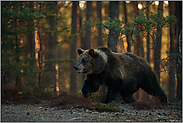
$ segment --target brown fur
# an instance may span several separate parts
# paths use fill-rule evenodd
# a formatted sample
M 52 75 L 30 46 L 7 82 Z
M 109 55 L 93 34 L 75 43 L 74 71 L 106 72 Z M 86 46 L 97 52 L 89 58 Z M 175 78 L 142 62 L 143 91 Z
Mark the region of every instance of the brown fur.
M 132 102 L 134 101 L 133 97 L 133 93 L 134 93 L 140 88 L 141 88 L 150 94 L 156 96 L 160 98 L 161 102 L 166 102 L 167 98 L 165 94 L 161 88 L 158 81 L 156 73 L 152 70 L 151 66 L 143 59 L 136 55 L 129 53 L 116 53 L 112 52 L 109 48 L 101 47 L 100 47 L 96 49 L 85 50 L 78 48 L 79 59 L 77 64 L 74 69 L 76 69 L 83 73 L 86 73 L 87 76 L 86 76 L 84 85 L 82 89 L 83 95 L 87 98 L 90 93 L 98 91 L 98 89 L 102 83 L 108 87 L 108 92 L 106 100 L 103 102 L 107 103 L 110 102 L 115 99 L 115 98 L 118 94 L 119 93 L 123 96 L 125 101 L 128 102 Z

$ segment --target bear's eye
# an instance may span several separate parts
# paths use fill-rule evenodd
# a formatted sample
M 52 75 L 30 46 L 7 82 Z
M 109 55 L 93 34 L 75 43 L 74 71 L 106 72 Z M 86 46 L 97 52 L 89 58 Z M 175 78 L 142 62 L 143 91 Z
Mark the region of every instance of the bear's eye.
M 86 63 L 86 60 L 82 59 L 82 61 L 81 61 L 83 64 Z

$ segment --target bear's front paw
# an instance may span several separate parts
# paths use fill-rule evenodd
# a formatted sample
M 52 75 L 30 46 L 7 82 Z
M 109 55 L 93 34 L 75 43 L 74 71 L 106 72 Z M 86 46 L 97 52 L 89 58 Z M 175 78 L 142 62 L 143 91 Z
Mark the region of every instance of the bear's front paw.
M 102 101 L 99 102 L 102 104 L 106 104 L 111 102 L 107 100 L 106 100 Z
M 126 103 L 132 103 L 136 101 L 133 99 L 125 98 L 124 101 Z
M 105 101 L 100 101 L 100 104 L 106 104 Z

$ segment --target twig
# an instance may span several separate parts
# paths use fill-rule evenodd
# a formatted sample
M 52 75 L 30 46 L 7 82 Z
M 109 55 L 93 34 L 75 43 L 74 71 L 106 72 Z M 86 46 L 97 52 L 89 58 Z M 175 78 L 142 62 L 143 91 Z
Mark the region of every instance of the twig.
M 142 13 L 144 9 L 148 8 L 154 1 L 153 1 L 145 7 L 141 9 L 141 13 L 140 14 Z
M 133 36 L 133 31 L 131 34 L 132 43 L 133 42 L 139 46 L 139 49 L 137 51 L 136 52 L 139 50 L 140 50 L 140 48 L 145 49 L 143 47 L 136 42 L 134 41 Z M 150 6 L 154 1 L 153 1 L 146 6 L 147 7 L 142 8 L 140 15 L 143 11 L 144 10 Z M 155 47 L 156 45 L 154 42 L 154 38 L 149 32 L 148 34 L 153 38 L 153 42 L 155 45 L 153 47 L 149 49 L 149 51 Z M 134 26 L 138 24 L 136 23 L 132 25 L 131 28 L 133 29 Z M 145 52 L 143 57 L 145 57 L 145 56 L 148 51 L 146 53 Z M 141 31 L 143 31 L 142 29 Z

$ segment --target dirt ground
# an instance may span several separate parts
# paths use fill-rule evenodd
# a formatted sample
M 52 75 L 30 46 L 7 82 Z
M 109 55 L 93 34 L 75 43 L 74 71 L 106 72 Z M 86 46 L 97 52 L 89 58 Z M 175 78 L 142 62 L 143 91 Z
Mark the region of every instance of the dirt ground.
M 99 101 L 106 97 L 106 95 L 95 95 L 91 98 L 85 98 L 81 95 L 73 94 L 69 94 L 66 92 L 64 92 L 52 99 L 40 99 L 36 98 L 29 93 L 21 94 L 15 87 L 14 89 L 10 88 L 7 88 L 2 91 L 1 104 L 1 122 L 50 122 L 48 121 L 55 122 L 55 121 L 62 122 L 79 122 L 77 121 L 86 122 L 144 122 L 182 122 L 182 101 L 175 101 L 169 102 L 165 105 L 163 105 L 155 99 L 147 101 L 138 100 L 133 103 L 127 104 L 123 102 L 120 98 L 116 99 L 115 104 L 106 109 L 96 108 L 101 105 Z M 117 110 L 114 110 L 114 107 L 117 107 Z M 105 104 L 101 106 L 107 106 Z
M 17 104 L 19 105 L 11 104 L 2 104 L 1 107 L 1 122 L 49 122 L 49 121 L 53 122 L 57 121 L 62 122 L 79 122 L 77 121 L 86 122 L 138 122 L 182 122 L 182 104 L 180 103 L 170 103 L 167 105 L 159 109 L 153 108 L 155 109 L 137 109 L 133 106 L 129 104 L 119 104 L 120 112 L 99 112 L 95 109 L 91 110 L 82 107 L 78 108 L 71 107 L 67 109 L 64 109 L 55 107 L 51 107 L 48 105 L 49 101 L 44 101 L 44 103 L 40 104 Z

